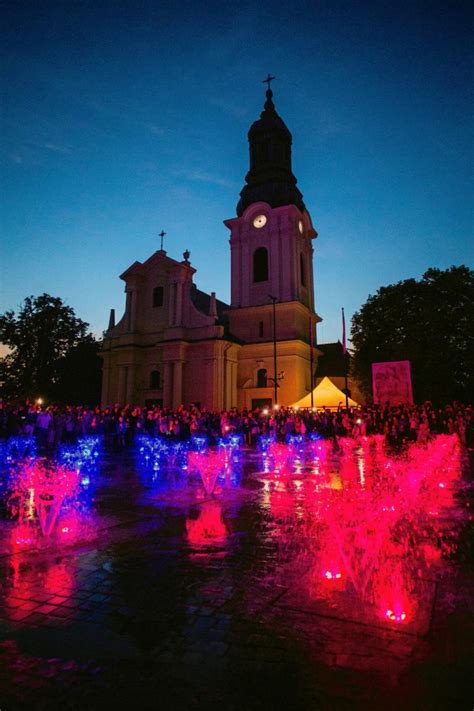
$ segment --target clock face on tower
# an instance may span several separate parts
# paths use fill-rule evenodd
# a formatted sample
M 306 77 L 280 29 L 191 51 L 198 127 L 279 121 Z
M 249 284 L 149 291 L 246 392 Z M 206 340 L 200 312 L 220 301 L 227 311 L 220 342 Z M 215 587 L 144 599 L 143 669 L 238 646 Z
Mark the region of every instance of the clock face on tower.
M 303 234 L 303 224 L 301 220 L 299 220 L 298 223 L 298 228 L 300 233 Z
M 266 216 L 264 215 L 259 215 L 254 218 L 253 222 L 253 226 L 256 228 L 261 228 L 266 224 L 267 220 Z

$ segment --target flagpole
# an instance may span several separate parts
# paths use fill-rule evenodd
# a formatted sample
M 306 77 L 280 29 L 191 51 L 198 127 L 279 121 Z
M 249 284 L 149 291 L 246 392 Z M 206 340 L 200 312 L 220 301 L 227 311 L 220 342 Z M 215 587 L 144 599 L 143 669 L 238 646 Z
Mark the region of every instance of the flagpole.
M 311 405 L 312 410 L 314 406 L 313 383 L 313 365 L 314 361 L 313 356 L 313 322 L 311 316 L 309 318 L 309 326 L 310 348 L 310 389 L 311 395 L 310 394 Z
M 345 406 L 347 410 L 349 406 L 348 391 L 348 361 L 346 343 L 346 332 L 345 317 L 344 308 L 342 308 L 342 343 L 344 358 L 344 368 L 345 390 Z

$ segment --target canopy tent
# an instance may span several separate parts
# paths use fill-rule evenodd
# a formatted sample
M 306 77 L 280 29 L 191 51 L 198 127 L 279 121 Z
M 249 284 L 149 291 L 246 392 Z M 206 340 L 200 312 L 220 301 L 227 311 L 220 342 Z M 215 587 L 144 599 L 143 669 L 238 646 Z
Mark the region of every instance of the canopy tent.
M 336 408 L 340 405 L 345 406 L 345 395 L 326 375 L 317 386 L 313 389 L 313 407 L 320 408 L 325 407 L 332 408 Z M 308 394 L 291 406 L 294 408 L 311 408 L 311 393 Z M 349 406 L 358 406 L 357 402 L 348 397 L 348 402 Z

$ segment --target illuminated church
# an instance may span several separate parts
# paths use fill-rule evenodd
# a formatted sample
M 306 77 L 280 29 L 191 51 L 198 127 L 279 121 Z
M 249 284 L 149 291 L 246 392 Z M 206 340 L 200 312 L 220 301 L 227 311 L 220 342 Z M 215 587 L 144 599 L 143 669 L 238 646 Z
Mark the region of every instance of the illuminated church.
M 120 277 L 125 283 L 126 302 L 124 315 L 115 325 L 113 311 L 102 348 L 103 365 L 102 405 L 155 403 L 171 408 L 191 403 L 214 410 L 291 404 L 311 391 L 312 378 L 320 352 L 309 344 L 315 342 L 316 324 L 321 320 L 314 307 L 313 242 L 317 234 L 292 171 L 292 135 L 275 109 L 272 91 L 268 87 L 264 109 L 249 131 L 250 165 L 234 216 L 223 221 L 230 234 L 231 301 L 229 305 L 198 289 L 194 282 L 195 270 L 189 260 L 190 254 L 185 252 L 181 261 L 171 258 L 164 249 L 158 250 L 144 262 L 134 262 Z

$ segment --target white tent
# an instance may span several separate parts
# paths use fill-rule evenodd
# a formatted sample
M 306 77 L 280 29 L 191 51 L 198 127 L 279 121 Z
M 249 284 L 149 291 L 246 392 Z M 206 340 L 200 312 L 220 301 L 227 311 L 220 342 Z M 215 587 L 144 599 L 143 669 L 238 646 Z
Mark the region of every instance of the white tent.
M 340 405 L 345 407 L 345 395 L 326 375 L 317 386 L 313 389 L 313 407 L 320 408 L 325 407 L 332 408 L 336 408 Z M 311 408 L 311 393 L 308 394 L 291 406 L 294 408 Z M 357 402 L 348 397 L 348 402 L 349 406 L 358 406 Z

